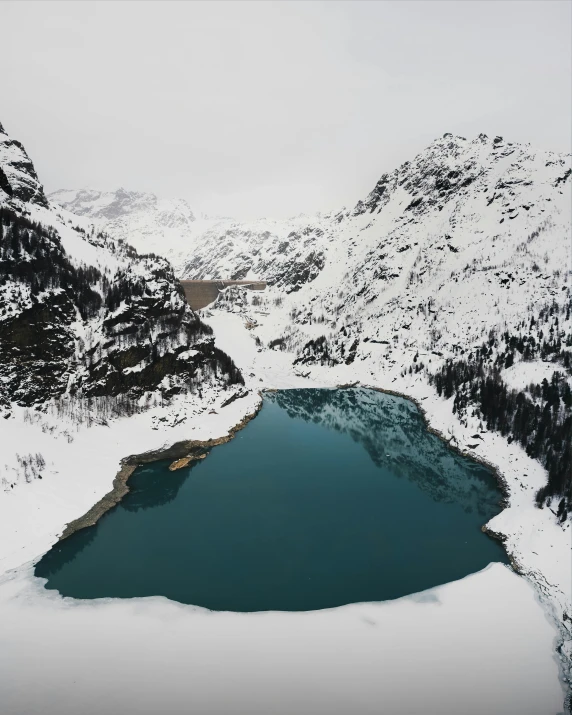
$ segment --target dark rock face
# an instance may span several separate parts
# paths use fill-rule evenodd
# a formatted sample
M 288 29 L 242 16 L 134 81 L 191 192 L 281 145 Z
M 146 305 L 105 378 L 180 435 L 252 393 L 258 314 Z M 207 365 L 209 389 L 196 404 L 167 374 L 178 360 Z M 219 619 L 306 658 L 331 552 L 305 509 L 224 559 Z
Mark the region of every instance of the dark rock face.
M 467 483 L 459 483 L 457 466 L 461 457 L 447 449 L 442 441 L 428 433 L 422 418 L 414 404 L 403 398 L 383 395 L 371 390 L 355 388 L 343 390 L 306 390 L 303 395 L 298 390 L 285 390 L 267 394 L 267 399 L 275 401 L 291 416 L 301 418 L 309 422 L 326 424 L 329 428 L 349 435 L 357 443 L 362 445 L 376 465 L 384 465 L 390 457 L 392 469 L 402 477 L 415 483 L 436 501 L 451 502 L 457 500 L 464 500 L 477 512 L 484 515 L 495 509 L 498 496 L 489 488 L 494 478 L 483 469 L 475 469 L 473 478 Z M 347 419 L 351 409 L 352 419 Z
M 34 167 L 22 144 L 6 135 L 0 123 L 0 187 L 9 197 L 17 199 L 23 202 L 31 202 L 47 208 L 48 204 L 43 187 L 39 180 Z
M 13 190 L 4 171 L 0 167 L 0 187 L 8 196 L 13 197 Z
M 324 253 L 312 251 L 304 259 L 296 257 L 283 265 L 280 275 L 270 279 L 274 285 L 279 285 L 284 286 L 286 293 L 296 292 L 305 284 L 313 281 L 324 267 L 325 263 Z
M 53 293 L 48 299 L 24 310 L 16 316 L 0 322 L 0 373 L 4 379 L 4 389 L 5 397 L 21 405 L 30 405 L 62 393 L 65 388 L 66 376 L 74 351 L 74 341 L 69 326 L 75 315 L 74 306 L 67 296 Z

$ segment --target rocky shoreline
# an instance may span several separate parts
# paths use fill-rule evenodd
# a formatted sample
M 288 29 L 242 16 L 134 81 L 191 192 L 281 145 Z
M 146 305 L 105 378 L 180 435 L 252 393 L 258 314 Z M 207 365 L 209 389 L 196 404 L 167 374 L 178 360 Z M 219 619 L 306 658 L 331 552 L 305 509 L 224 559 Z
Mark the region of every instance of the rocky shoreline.
M 129 491 L 128 480 L 138 466 L 165 459 L 170 459 L 174 460 L 169 467 L 170 471 L 181 468 L 196 460 L 204 459 L 213 447 L 229 442 L 242 429 L 257 415 L 263 405 L 261 398 L 254 411 L 248 414 L 225 435 L 221 437 L 204 440 L 187 440 L 176 443 L 165 449 L 160 449 L 129 456 L 123 459 L 120 469 L 114 479 L 112 489 L 82 516 L 67 524 L 58 541 L 67 538 L 78 530 L 95 525 L 104 514 L 118 504 Z

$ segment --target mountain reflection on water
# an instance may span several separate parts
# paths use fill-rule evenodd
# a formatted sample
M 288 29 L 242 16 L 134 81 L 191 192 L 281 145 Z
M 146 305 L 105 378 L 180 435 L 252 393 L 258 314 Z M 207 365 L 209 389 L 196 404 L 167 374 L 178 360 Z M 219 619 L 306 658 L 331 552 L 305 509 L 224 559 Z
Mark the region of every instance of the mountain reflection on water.
M 126 510 L 135 512 L 141 509 L 148 509 L 167 504 L 175 499 L 193 467 L 197 465 L 193 462 L 187 469 L 171 472 L 168 480 L 163 471 L 156 468 L 160 465 L 167 469 L 172 460 L 166 460 L 141 467 L 135 472 L 129 480 L 129 499 L 123 500 L 122 505 Z
M 171 473 L 166 460 L 139 467 L 129 479 L 130 493 L 94 526 L 80 531 L 54 546 L 36 565 L 36 575 L 47 579 L 46 587 L 77 598 L 162 596 L 215 610 L 312 610 L 355 602 L 392 599 L 439 585 L 482 569 L 492 561 L 508 561 L 501 545 L 481 532 L 481 526 L 499 511 L 500 493 L 490 470 L 451 451 L 437 436 L 428 433 L 418 409 L 408 400 L 365 389 L 282 391 L 266 395 L 262 411 L 234 439 L 213 449 L 206 459 Z
M 412 481 L 437 501 L 461 503 L 468 512 L 475 510 L 480 516 L 488 516 L 498 505 L 500 496 L 496 489 L 496 481 L 490 469 L 453 451 L 437 436 L 429 432 L 416 405 L 407 399 L 389 395 L 365 388 L 344 389 L 286 390 L 268 394 L 268 399 L 274 401 L 291 416 L 347 434 L 364 448 L 374 463 L 380 467 L 390 467 L 395 475 Z

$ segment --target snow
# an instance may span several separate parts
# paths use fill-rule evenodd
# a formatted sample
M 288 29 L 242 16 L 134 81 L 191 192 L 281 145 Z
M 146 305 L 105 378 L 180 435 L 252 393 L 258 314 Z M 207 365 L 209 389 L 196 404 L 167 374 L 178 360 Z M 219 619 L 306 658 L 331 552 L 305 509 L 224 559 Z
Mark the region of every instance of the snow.
M 215 344 L 221 349 L 231 355 L 245 378 L 247 384 L 259 389 L 284 389 L 310 387 L 325 387 L 336 386 L 331 377 L 327 372 L 315 380 L 303 379 L 292 367 L 292 359 L 289 354 L 278 351 L 258 351 L 252 336 L 245 327 L 244 318 L 238 314 L 215 311 L 210 317 L 202 316 L 203 321 L 213 328 L 215 335 Z
M 527 362 L 520 362 L 515 364 L 503 371 L 502 378 L 510 388 L 521 391 L 527 388 L 532 383 L 540 385 L 545 378 L 550 383 L 553 373 L 557 371 L 562 372 L 562 367 L 558 364 L 537 360 Z
M 422 712 L 428 715 L 483 715 L 553 715 L 561 710 L 562 692 L 557 679 L 557 665 L 550 656 L 555 634 L 538 604 L 532 586 L 501 564 L 492 564 L 483 571 L 462 580 L 392 602 L 359 604 L 309 613 L 216 613 L 171 602 L 164 598 L 75 600 L 44 591 L 28 565 L 6 575 L 0 582 L 0 606 L 3 616 L 0 655 L 2 712 L 6 715 L 98 715 L 102 713 L 173 714 L 187 712 L 261 715 L 324 714 L 343 713 L 409 715 Z
M 178 353 L 178 358 L 184 360 L 186 360 L 198 354 L 198 352 L 199 351 L 190 349 L 185 351 Z

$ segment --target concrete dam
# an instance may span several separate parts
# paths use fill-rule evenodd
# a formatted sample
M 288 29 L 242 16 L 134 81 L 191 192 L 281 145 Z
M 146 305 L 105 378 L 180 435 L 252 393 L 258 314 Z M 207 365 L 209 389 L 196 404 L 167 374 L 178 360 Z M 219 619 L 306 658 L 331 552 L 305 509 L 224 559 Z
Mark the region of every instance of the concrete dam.
M 193 310 L 198 310 L 203 308 L 215 301 L 220 291 L 225 288 L 236 285 L 242 286 L 248 289 L 260 291 L 265 289 L 267 285 L 266 281 L 246 280 L 232 280 L 216 279 L 212 280 L 180 280 L 188 303 Z

